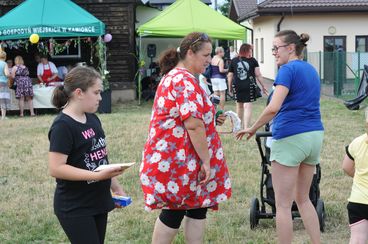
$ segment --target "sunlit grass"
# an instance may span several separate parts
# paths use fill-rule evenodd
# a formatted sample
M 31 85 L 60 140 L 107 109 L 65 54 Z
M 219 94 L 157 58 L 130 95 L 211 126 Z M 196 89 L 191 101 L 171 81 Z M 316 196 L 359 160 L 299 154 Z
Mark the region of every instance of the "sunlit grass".
M 56 114 L 51 115 L 41 115 L 34 118 L 22 118 L 12 117 L 8 120 L 0 122 L 1 147 L 0 148 L 0 243 L 69 243 L 53 213 L 52 201 L 55 182 L 48 174 L 47 165 L 48 140 L 46 134 Z M 115 210 L 110 214 L 106 239 L 106 243 L 149 243 L 155 219 L 159 211 L 148 213 L 143 210 L 143 200 L 138 176 L 139 164 L 144 143 L 147 135 L 152 103 L 139 106 L 134 102 L 115 106 L 112 114 L 99 115 L 102 121 L 108 141 L 109 159 L 111 163 L 128 162 L 134 161 L 138 163 L 118 178 L 125 190 L 133 199 L 132 205 L 123 209 Z M 252 197 L 259 197 L 260 165 L 260 157 L 254 140 L 237 142 L 230 134 L 221 134 L 225 154 L 232 178 L 233 194 L 232 198 L 220 206 L 220 210 L 216 212 L 209 211 L 205 243 L 275 243 L 275 220 L 260 219 L 259 227 L 254 230 L 249 229 L 249 204 Z M 357 136 L 364 132 L 364 111 L 348 111 L 338 99 L 322 98 L 323 119 L 326 131 L 321 161 L 322 172 L 321 195 L 325 203 L 327 217 L 326 222 L 326 231 L 322 236 L 323 243 L 347 243 L 349 235 L 346 204 L 352 182 L 350 178 L 344 175 L 341 170 L 341 163 L 344 153 L 344 146 Z M 310 243 L 300 220 L 294 220 L 295 243 Z M 254 105 L 254 118 L 259 115 L 266 101 L 262 99 Z M 235 111 L 234 102 L 227 102 L 226 109 Z M 180 232 L 174 243 L 183 243 L 183 236 Z

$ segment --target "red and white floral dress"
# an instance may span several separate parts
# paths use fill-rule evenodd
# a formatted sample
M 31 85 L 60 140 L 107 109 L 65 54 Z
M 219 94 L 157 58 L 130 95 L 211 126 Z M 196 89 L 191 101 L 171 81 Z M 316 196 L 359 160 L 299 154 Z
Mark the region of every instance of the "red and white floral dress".
M 218 204 L 228 199 L 231 195 L 231 183 L 220 139 L 215 127 L 215 109 L 208 96 L 200 86 L 198 80 L 184 68 L 175 68 L 162 78 L 156 93 L 149 130 L 149 135 L 144 148 L 142 163 L 140 169 L 140 179 L 145 200 L 146 210 L 161 208 L 172 209 L 190 209 L 210 207 L 216 209 Z M 199 174 L 201 161 L 194 148 L 183 122 L 191 116 L 203 120 L 207 139 L 207 143 L 211 159 L 210 160 L 211 173 L 209 182 L 205 185 L 199 185 Z

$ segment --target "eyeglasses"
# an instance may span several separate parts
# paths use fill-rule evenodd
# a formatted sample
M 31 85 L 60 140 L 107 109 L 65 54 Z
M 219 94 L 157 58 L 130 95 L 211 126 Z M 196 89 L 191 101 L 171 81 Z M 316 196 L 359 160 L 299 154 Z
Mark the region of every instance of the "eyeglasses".
M 197 42 L 202 41 L 207 41 L 209 40 L 209 36 L 205 33 L 202 33 L 197 39 L 193 41 L 190 45 L 191 46 L 195 45 Z
M 272 50 L 271 48 L 272 52 L 273 52 L 277 53 L 279 48 L 288 46 L 291 44 L 287 44 L 285 45 L 277 46 L 273 46 Z

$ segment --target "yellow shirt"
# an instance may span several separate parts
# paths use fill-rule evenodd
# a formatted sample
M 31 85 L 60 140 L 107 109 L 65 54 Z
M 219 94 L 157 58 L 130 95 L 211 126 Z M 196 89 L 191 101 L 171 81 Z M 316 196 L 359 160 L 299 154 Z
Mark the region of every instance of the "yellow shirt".
M 349 154 L 354 158 L 355 166 L 355 173 L 353 178 L 353 182 L 351 194 L 348 200 L 352 202 L 364 204 L 368 204 L 368 144 L 366 143 L 367 139 L 367 134 L 363 134 L 353 140 L 351 144 L 349 145 L 348 150 Z

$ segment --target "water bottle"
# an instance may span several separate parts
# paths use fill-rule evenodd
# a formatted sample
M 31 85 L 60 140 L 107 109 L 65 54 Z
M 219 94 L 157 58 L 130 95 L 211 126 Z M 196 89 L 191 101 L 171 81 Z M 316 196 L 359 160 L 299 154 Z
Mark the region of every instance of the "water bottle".
M 216 120 L 218 116 L 224 112 L 220 109 L 221 110 L 217 110 L 217 109 L 218 104 L 219 106 L 220 101 L 220 97 L 216 95 L 213 94 L 210 99 L 213 104 L 214 104 L 215 108 L 217 111 L 216 114 L 215 118 Z

